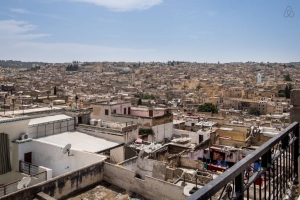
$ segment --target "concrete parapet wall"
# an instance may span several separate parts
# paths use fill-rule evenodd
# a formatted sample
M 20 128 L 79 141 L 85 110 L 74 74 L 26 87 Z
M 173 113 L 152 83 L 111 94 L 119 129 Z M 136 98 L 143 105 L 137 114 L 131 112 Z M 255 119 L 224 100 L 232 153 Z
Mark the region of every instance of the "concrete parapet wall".
M 293 105 L 295 107 L 300 107 L 300 89 L 293 89 L 291 92 L 290 101 L 291 99 L 291 105 Z
M 195 169 L 203 170 L 203 162 L 199 160 L 194 160 L 190 158 L 185 157 L 181 157 L 180 160 L 180 164 L 183 168 L 184 167 Z
M 56 199 L 66 198 L 68 196 L 78 192 L 81 190 L 99 182 L 103 180 L 103 168 L 104 162 L 100 162 L 63 175 L 62 175 L 48 181 L 27 188 L 10 194 L 6 196 L 1 197 L 1 200 L 17 200 L 34 199 L 38 193 L 42 192 Z
M 104 167 L 104 180 L 123 189 L 137 193 L 148 199 L 171 200 L 181 200 L 187 198 L 183 193 L 183 188 L 179 186 L 170 183 L 154 178 L 147 176 L 146 175 L 144 180 L 135 177 L 135 173 L 132 171 L 123 168 L 119 166 L 116 166 L 105 162 Z
M 244 141 L 239 140 L 227 139 L 219 139 L 219 145 L 231 146 L 236 147 L 240 147 L 247 146 L 247 143 Z
M 245 132 L 229 131 L 219 129 L 215 132 L 218 134 L 222 137 L 229 137 L 233 139 L 234 140 L 236 140 L 245 141 L 246 137 L 245 134 L 247 130 L 243 131 Z

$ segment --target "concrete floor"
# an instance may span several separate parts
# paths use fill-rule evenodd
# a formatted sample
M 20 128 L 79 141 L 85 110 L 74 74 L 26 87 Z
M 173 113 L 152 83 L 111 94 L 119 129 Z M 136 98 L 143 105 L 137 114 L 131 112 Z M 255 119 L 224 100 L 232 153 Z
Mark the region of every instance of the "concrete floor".
M 98 185 L 96 186 L 71 197 L 67 199 L 70 200 L 147 200 L 147 199 L 139 195 L 129 192 L 114 185 L 112 185 L 104 181 L 103 181 Z
M 184 194 L 184 195 L 189 196 L 192 194 L 189 194 L 190 190 L 195 186 L 196 186 L 195 184 L 187 182 L 183 183 L 183 181 L 179 181 L 175 184 L 182 187 L 184 186 L 183 190 Z M 200 188 L 203 187 L 199 185 L 196 187 Z

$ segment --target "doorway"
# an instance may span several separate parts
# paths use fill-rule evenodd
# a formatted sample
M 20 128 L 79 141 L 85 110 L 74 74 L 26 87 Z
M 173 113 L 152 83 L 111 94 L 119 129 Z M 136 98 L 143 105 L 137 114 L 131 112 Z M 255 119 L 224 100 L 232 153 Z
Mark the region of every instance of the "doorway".
M 24 156 L 24 162 L 30 163 L 31 165 L 32 161 L 32 152 L 27 152 L 29 153 L 25 153 Z
M 78 116 L 78 124 L 82 124 L 82 116 Z

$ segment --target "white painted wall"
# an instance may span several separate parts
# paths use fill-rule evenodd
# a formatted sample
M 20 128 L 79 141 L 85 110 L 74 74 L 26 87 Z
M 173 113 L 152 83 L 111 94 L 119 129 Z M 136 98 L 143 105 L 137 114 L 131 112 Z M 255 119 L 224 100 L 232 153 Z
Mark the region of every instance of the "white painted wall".
M 29 138 L 37 138 L 44 137 L 50 135 L 56 134 L 69 131 L 74 130 L 74 118 L 71 119 L 67 121 L 50 122 L 49 124 L 41 124 L 33 126 L 29 126 L 28 129 Z
M 77 130 L 78 131 L 89 134 L 90 135 L 103 138 L 108 140 L 116 142 L 120 142 L 123 143 L 124 141 L 124 135 L 113 134 L 101 132 L 100 130 L 89 130 L 86 128 L 78 127 Z
M 135 141 L 138 137 L 138 129 L 139 131 L 138 127 L 137 129 L 127 132 L 124 134 L 125 140 L 124 139 L 125 144 L 131 143 L 131 142 Z
M 110 151 L 110 157 L 111 157 L 110 159 L 115 162 L 117 163 L 122 162 L 124 161 L 125 157 L 124 147 L 122 146 L 111 150 Z
M 41 166 L 39 166 L 38 171 L 40 173 L 46 171 L 47 175 L 47 180 L 48 180 L 52 179 L 53 175 L 53 170 L 52 169 Z
M 13 172 L 14 171 L 18 171 L 18 165 L 19 167 L 18 161 L 15 161 L 14 159 L 18 154 L 18 150 L 16 146 L 10 141 L 20 138 L 22 134 L 24 134 L 28 132 L 28 124 L 30 120 L 28 118 L 27 120 L 23 120 L 14 122 L 1 123 L 0 126 L 0 132 L 4 132 L 4 133 L 8 134 L 9 138 L 10 158 L 11 163 Z
M 125 133 L 115 134 L 113 133 L 111 134 L 107 132 L 107 134 L 105 131 L 105 133 L 101 130 L 89 130 L 88 127 L 78 127 L 77 130 L 81 132 L 88 133 L 86 134 L 92 135 L 98 137 L 104 138 L 111 141 L 125 143 L 125 144 L 130 143 L 134 141 L 138 138 L 138 129 L 133 130 Z
M 180 135 L 184 134 L 188 134 L 191 139 L 191 143 L 199 144 L 199 135 L 203 135 L 203 141 L 209 139 L 210 137 L 210 132 L 206 132 L 199 130 L 198 132 L 194 132 L 177 129 L 174 129 L 173 131 L 174 135 L 182 136 Z
M 155 126 L 152 127 L 153 130 L 155 134 L 156 142 L 160 142 L 163 141 L 164 138 L 171 138 L 173 134 L 173 122 L 171 122 L 169 123 L 163 124 Z
M 73 149 L 71 149 L 71 154 L 74 154 L 74 156 L 68 156 L 67 154 L 63 154 L 61 147 L 42 142 L 37 141 L 30 142 L 19 144 L 19 160 L 23 160 L 25 154 L 23 153 L 32 152 L 32 164 L 45 167 L 53 170 L 53 177 L 55 177 L 75 170 L 94 163 L 104 160 L 106 157 L 101 155 L 95 154 Z

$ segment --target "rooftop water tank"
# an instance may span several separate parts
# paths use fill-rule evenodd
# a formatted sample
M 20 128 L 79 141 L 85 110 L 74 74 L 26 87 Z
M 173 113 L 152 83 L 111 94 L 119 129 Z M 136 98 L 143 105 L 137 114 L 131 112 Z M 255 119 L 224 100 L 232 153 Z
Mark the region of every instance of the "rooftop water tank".
M 101 127 L 102 127 L 102 120 L 100 119 L 98 119 L 98 126 Z
M 91 119 L 90 121 L 90 125 L 94 126 L 98 124 L 96 123 L 99 122 L 95 119 Z

